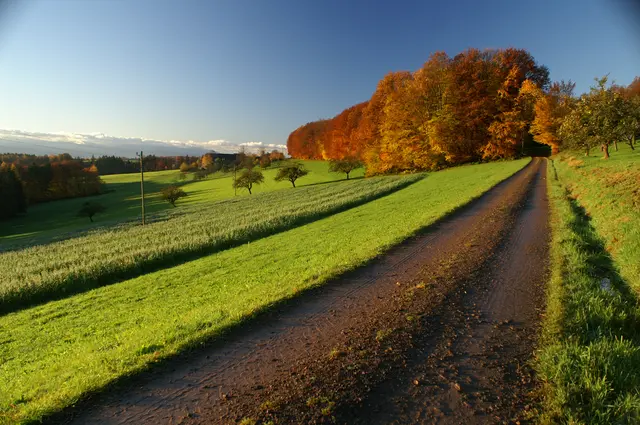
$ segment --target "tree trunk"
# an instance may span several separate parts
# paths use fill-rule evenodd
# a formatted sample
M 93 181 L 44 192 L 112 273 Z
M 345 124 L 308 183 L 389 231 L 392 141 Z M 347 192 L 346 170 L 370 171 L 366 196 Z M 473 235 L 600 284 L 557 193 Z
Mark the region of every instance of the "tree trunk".
M 602 146 L 602 150 L 604 154 L 604 159 L 609 159 L 610 155 L 609 154 L 609 148 L 608 144 L 603 144 Z
M 618 150 L 618 142 L 616 141 L 614 141 L 614 145 L 616 153 Z
M 89 214 L 90 222 L 93 222 L 91 214 L 90 216 Z
M 634 135 L 632 135 L 629 137 L 629 141 L 628 143 L 631 149 L 631 150 L 635 150 L 634 143 Z
M 346 175 L 346 179 L 349 180 L 349 172 L 347 172 Z
M 295 181 L 293 180 L 291 180 L 291 182 L 293 186 L 293 188 L 297 187 L 295 185 Z
M 587 145 L 586 149 L 585 156 L 589 156 L 590 149 Z

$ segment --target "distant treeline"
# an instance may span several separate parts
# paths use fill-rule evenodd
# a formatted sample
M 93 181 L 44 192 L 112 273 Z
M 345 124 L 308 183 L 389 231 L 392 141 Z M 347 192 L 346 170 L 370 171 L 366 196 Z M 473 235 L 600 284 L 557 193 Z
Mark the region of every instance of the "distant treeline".
M 0 154 L 0 219 L 9 218 L 26 211 L 27 206 L 39 203 L 61 199 L 96 195 L 103 191 L 103 183 L 99 175 L 130 173 L 140 172 L 140 164 L 139 160 L 111 156 L 93 157 L 89 159 L 73 158 L 70 154 L 48 155 L 37 155 L 14 153 Z M 184 173 L 194 171 L 207 174 L 218 171 L 228 171 L 236 167 L 249 168 L 255 165 L 269 166 L 271 162 L 284 159 L 284 154 L 275 150 L 269 153 L 263 151 L 258 154 L 246 154 L 242 152 L 234 154 L 208 153 L 202 156 L 182 156 L 162 157 L 151 155 L 143 157 L 143 166 L 145 171 L 156 171 L 178 169 Z
M 78 161 L 65 159 L 61 161 L 46 162 L 41 165 L 34 161 L 31 165 L 11 164 L 3 161 L 0 165 L 0 198 L 2 205 L 0 209 L 0 218 L 4 219 L 26 211 L 27 205 L 54 200 L 99 194 L 102 190 L 102 182 L 95 166 L 85 167 L 83 163 Z

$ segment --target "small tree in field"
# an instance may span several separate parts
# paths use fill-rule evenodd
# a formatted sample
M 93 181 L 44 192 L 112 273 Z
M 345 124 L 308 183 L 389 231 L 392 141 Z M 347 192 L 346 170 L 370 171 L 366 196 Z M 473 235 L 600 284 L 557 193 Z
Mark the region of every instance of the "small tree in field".
M 192 177 L 193 181 L 199 181 L 205 179 L 206 175 L 207 175 L 205 171 L 203 170 L 199 170 L 195 172 Z
M 91 202 L 87 201 L 89 202 L 84 202 L 81 208 L 78 212 L 78 217 L 88 217 L 92 223 L 93 221 L 93 216 L 94 216 L 105 211 L 106 207 L 100 203 L 96 202 Z
M 348 157 L 341 160 L 330 160 L 329 165 L 329 171 L 332 172 L 345 173 L 348 181 L 349 179 L 349 174 L 354 170 L 363 167 L 363 163 L 359 160 L 355 158 L 350 158 Z
M 183 197 L 186 197 L 187 195 L 182 189 L 174 185 L 169 186 L 165 187 L 161 190 L 162 199 L 168 201 L 174 208 L 177 200 Z
M 233 183 L 233 188 L 246 188 L 249 192 L 249 194 L 252 194 L 252 189 L 254 184 L 259 184 L 264 182 L 264 176 L 262 172 L 251 169 L 245 169 L 242 173 Z
M 295 182 L 298 178 L 302 177 L 308 174 L 310 172 L 302 164 L 298 163 L 294 163 L 285 166 L 279 169 L 277 174 L 275 178 L 276 181 L 281 181 L 286 180 L 290 181 L 294 188 L 296 187 Z

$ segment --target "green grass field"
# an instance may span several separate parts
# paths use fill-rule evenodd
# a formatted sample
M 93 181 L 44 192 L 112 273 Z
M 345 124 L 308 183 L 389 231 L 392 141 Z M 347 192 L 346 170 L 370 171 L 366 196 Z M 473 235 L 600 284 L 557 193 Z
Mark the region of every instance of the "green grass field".
M 92 232 L 87 235 L 0 254 L 0 269 L 15 272 L 0 275 L 0 313 L 14 310 L 22 306 L 66 296 L 119 280 L 133 277 L 246 242 L 294 227 L 375 199 L 416 181 L 422 175 L 379 177 L 301 187 L 206 203 L 170 209 L 153 223 L 143 226 L 136 224 L 121 225 L 112 229 Z
M 371 259 L 479 195 L 523 167 L 529 160 L 521 160 L 460 167 L 430 174 L 424 179 L 389 195 L 311 223 L 177 266 L 0 317 L 0 381 L 4 388 L 0 395 L 0 417 L 5 422 L 23 422 L 39 419 L 72 404 L 90 392 L 100 390 L 118 378 L 136 373 L 165 358 L 214 338 L 226 329 L 281 301 L 295 296 Z
M 5 249 L 15 246 L 31 245 L 74 236 L 85 231 L 116 224 L 124 221 L 138 219 L 140 215 L 140 190 L 139 173 L 102 176 L 106 184 L 107 193 L 95 197 L 70 199 L 35 205 L 30 207 L 26 216 L 7 221 L 0 222 L 0 248 Z M 180 200 L 177 205 L 192 205 L 234 197 L 234 191 L 232 187 L 233 173 L 216 173 L 201 181 L 191 181 L 191 173 L 185 181 L 179 181 L 179 170 L 145 173 L 145 190 L 146 212 L 151 215 L 172 208 L 169 204 L 160 198 L 159 193 L 162 187 L 172 184 L 180 185 L 189 196 Z M 329 173 L 327 161 L 302 161 L 311 173 L 297 181 L 297 186 L 305 186 L 337 181 L 345 179 L 344 174 Z M 262 193 L 292 187 L 289 182 L 275 182 L 274 178 L 277 172 L 277 165 L 263 171 L 265 176 L 265 182 L 255 187 L 254 194 Z M 86 218 L 76 216 L 81 205 L 88 200 L 97 201 L 109 208 L 104 214 L 97 215 L 93 224 Z M 352 172 L 352 178 L 361 178 L 364 173 L 363 168 Z M 238 189 L 237 196 L 248 196 L 248 191 Z
M 637 300 L 640 287 L 640 185 L 640 154 L 622 146 L 619 152 L 612 152 L 611 160 L 568 154 L 557 156 L 549 168 L 549 190 L 552 212 L 552 277 L 549 285 L 547 314 L 544 322 L 542 343 L 537 362 L 538 375 L 543 385 L 541 423 L 594 424 L 630 424 L 640 422 L 640 307 Z

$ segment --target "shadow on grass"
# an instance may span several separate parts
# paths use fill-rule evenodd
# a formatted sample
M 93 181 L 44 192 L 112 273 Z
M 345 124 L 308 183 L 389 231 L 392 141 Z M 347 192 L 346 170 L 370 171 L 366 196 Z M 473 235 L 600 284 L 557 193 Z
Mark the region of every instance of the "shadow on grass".
M 121 394 L 152 380 L 154 375 L 173 372 L 177 364 L 189 364 L 190 360 L 202 355 L 202 350 L 222 348 L 229 342 L 241 339 L 252 332 L 263 323 L 276 319 L 289 310 L 336 288 L 342 287 L 342 282 L 356 280 L 363 269 L 379 261 L 381 256 L 388 255 L 391 250 L 401 248 L 410 238 L 426 235 L 438 231 L 447 220 L 454 219 L 456 215 L 467 213 L 477 207 L 491 196 L 527 170 L 532 166 L 533 161 L 520 170 L 483 193 L 473 198 L 468 202 L 453 209 L 430 224 L 419 229 L 396 244 L 385 248 L 380 254 L 344 272 L 329 277 L 325 281 L 255 310 L 230 326 L 205 336 L 201 339 L 183 347 L 178 353 L 164 357 L 153 363 L 149 363 L 138 371 L 118 378 L 101 388 L 86 394 L 73 405 L 46 416 L 40 421 L 27 422 L 31 424 L 46 423 L 63 424 L 71 421 L 77 413 L 105 401 L 103 397 L 107 398 L 112 394 Z
M 638 423 L 640 411 L 640 312 L 637 296 L 621 276 L 618 269 L 585 209 L 557 179 L 553 177 L 552 188 L 557 209 L 556 233 L 553 243 L 562 259 L 554 261 L 554 267 L 559 274 L 559 279 L 551 281 L 550 294 L 557 294 L 561 310 L 551 310 L 551 318 L 556 315 L 561 328 L 538 352 L 536 369 L 543 387 L 542 423 L 585 423 L 601 425 L 616 423 Z
M 323 211 L 296 217 L 282 223 L 269 228 L 263 227 L 256 228 L 235 239 L 217 240 L 207 245 L 199 247 L 187 247 L 185 251 L 179 252 L 169 252 L 141 263 L 126 265 L 103 274 L 95 274 L 79 272 L 63 283 L 49 287 L 35 287 L 30 291 L 23 288 L 16 292 L 5 294 L 0 307 L 0 316 L 6 314 L 47 302 L 62 299 L 100 287 L 112 284 L 164 269 L 170 268 L 199 258 L 298 227 L 365 204 L 403 189 L 423 179 L 424 176 L 412 180 L 408 180 L 396 186 L 390 187 L 380 192 L 338 205 Z
M 586 314 L 586 330 L 581 326 L 577 329 L 571 327 L 567 329 L 568 334 L 582 336 L 582 343 L 586 344 L 604 337 L 631 339 L 636 343 L 640 343 L 640 313 L 637 296 L 621 276 L 603 241 L 591 223 L 591 219 L 584 208 L 565 191 L 572 213 L 572 218 L 569 223 L 569 229 L 577 236 L 575 240 L 580 251 L 585 253 L 582 273 L 592 278 L 593 286 L 590 290 L 599 296 L 593 304 L 585 305 L 584 301 L 566 306 L 564 323 L 572 323 L 572 316 Z M 614 291 L 610 293 L 600 287 L 603 279 L 609 279 Z M 581 312 L 576 311 L 585 308 L 589 309 Z
M 98 195 L 52 201 L 34 206 L 31 215 L 28 210 L 24 216 L 3 222 L 0 228 L 0 237 L 8 237 L 27 232 L 35 237 L 24 237 L 16 236 L 9 244 L 2 240 L 2 251 L 19 249 L 32 245 L 49 243 L 83 235 L 89 232 L 106 228 L 122 222 L 139 220 L 139 216 L 126 212 L 130 210 L 140 210 L 140 184 L 136 183 L 117 183 L 109 186 L 109 192 Z M 106 213 L 97 215 L 92 224 L 88 218 L 81 219 L 76 216 L 83 203 L 88 200 L 101 203 L 107 208 Z M 168 208 L 169 204 L 165 207 L 156 207 L 159 203 L 155 195 L 164 187 L 171 183 L 164 184 L 152 182 L 145 182 L 145 197 L 155 198 L 147 202 L 147 207 L 154 209 L 151 213 Z M 38 233 L 71 226 L 78 227 L 66 233 L 42 236 L 38 236 Z M 85 224 L 78 223 L 81 220 L 86 220 Z

